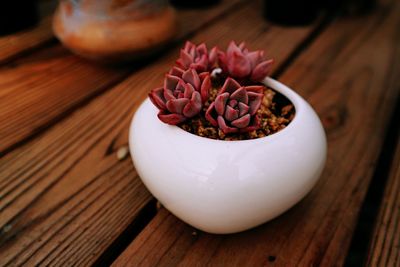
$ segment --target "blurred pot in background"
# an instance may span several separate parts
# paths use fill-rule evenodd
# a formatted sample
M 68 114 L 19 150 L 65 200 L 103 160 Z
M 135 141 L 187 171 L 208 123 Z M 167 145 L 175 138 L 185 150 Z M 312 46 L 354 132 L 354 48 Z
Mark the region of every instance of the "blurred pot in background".
M 37 5 L 35 0 L 20 1 L 14 0 L 5 0 L 7 1 L 2 1 L 0 9 L 0 35 L 4 35 L 9 34 L 26 29 L 35 25 L 38 21 Z
M 317 18 L 319 10 L 319 6 L 316 0 L 264 0 L 264 14 L 265 18 L 272 22 L 277 24 L 291 26 L 302 25 L 306 25 L 310 24 Z
M 299 26 L 308 25 L 314 22 L 321 12 L 321 11 L 325 10 L 325 14 L 329 16 L 336 15 L 343 15 L 347 16 L 356 15 L 363 15 L 373 10 L 376 5 L 376 0 L 327 0 L 323 1 L 311 0 L 264 0 L 264 15 L 267 20 L 281 25 L 294 26 Z
M 174 6 L 178 8 L 203 8 L 211 6 L 218 4 L 221 0 L 170 0 L 170 3 Z
M 107 62 L 125 61 L 142 58 L 160 50 L 166 43 L 172 39 L 176 31 L 176 20 L 175 11 L 168 4 L 168 0 L 61 0 L 53 20 L 53 30 L 60 41 L 68 48 L 77 54 L 87 58 Z
M 329 0 L 321 2 L 325 5 L 327 9 L 340 15 L 348 16 L 359 15 L 363 15 L 373 11 L 376 6 L 376 0 Z

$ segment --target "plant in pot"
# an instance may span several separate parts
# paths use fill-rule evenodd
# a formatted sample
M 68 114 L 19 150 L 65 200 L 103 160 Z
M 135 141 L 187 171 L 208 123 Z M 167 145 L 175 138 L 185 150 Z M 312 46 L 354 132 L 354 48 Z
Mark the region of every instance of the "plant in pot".
M 201 230 L 212 233 L 231 233 L 243 231 L 259 225 L 280 215 L 301 200 L 311 189 L 319 178 L 325 163 L 327 147 L 325 133 L 318 117 L 309 104 L 295 92 L 278 81 L 267 77 L 273 61 L 265 59 L 263 51 L 250 51 L 243 42 L 239 45 L 232 41 L 225 52 L 215 47 L 209 50 L 205 44 L 195 45 L 189 42 L 184 46 L 176 63 L 165 77 L 163 86 L 152 90 L 148 97 L 136 112 L 131 124 L 129 139 L 131 155 L 138 173 L 146 187 L 168 210 L 187 223 Z

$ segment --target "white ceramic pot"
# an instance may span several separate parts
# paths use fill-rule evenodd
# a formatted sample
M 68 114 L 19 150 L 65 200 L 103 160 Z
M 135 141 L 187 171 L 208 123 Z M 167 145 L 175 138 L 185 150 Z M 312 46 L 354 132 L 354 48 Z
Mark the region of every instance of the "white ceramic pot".
M 205 138 L 187 132 L 176 126 L 170 126 L 161 122 L 156 116 L 158 111 L 148 99 L 138 109 L 132 121 L 129 137 L 130 150 L 136 170 L 147 188 L 168 210 L 187 223 L 206 232 L 223 234 L 238 232 L 257 226 L 280 215 L 301 200 L 311 189 L 319 178 L 325 163 L 327 151 L 326 137 L 319 118 L 309 104 L 296 93 L 281 83 L 270 78 L 266 78 L 263 83 L 284 95 L 294 104 L 296 113 L 292 122 L 284 130 L 269 136 L 252 140 L 236 141 L 224 141 Z

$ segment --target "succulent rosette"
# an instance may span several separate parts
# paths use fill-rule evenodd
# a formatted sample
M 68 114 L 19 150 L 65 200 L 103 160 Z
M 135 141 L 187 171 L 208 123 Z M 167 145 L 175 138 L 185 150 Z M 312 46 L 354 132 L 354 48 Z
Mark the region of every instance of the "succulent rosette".
M 203 72 L 211 70 L 212 68 L 216 66 L 218 59 L 218 49 L 215 47 L 209 51 L 204 43 L 197 46 L 191 42 L 187 41 L 183 49 L 181 49 L 180 56 L 176 63 L 180 68 L 186 70 L 192 68 L 199 72 Z
M 196 45 L 188 41 L 181 50 L 175 66 L 166 74 L 163 87 L 154 89 L 149 93 L 149 97 L 153 104 L 159 109 L 158 117 L 162 122 L 172 125 L 180 125 L 183 129 L 201 136 L 205 133 L 213 138 L 223 138 L 226 134 L 247 133 L 254 137 L 254 130 L 262 129 L 259 116 L 263 111 L 259 111 L 266 88 L 258 83 L 268 75 L 273 61 L 265 59 L 263 50 L 249 51 L 243 43 L 237 45 L 233 40 L 229 45 L 226 51 L 220 51 L 216 46 L 209 51 L 205 44 Z M 214 71 L 219 68 L 219 71 Z
M 264 51 L 259 50 L 255 51 L 249 51 L 246 47 L 243 41 L 239 46 L 232 40 L 228 47 L 226 52 L 218 51 L 219 64 L 222 70 L 229 76 L 233 78 L 242 79 L 249 79 L 253 81 L 260 81 L 268 75 L 270 70 L 274 60 L 270 59 L 266 60 L 264 56 Z
M 164 86 L 159 88 L 154 89 L 149 93 L 149 97 L 153 104 L 159 109 L 158 118 L 165 123 L 172 125 L 176 125 L 181 123 L 188 119 L 193 117 L 199 114 L 203 106 L 203 104 L 208 98 L 208 94 L 211 87 L 210 74 L 206 72 L 199 75 L 194 69 L 183 70 L 179 68 L 175 67 L 166 75 L 164 82 Z
M 264 86 L 241 86 L 238 82 L 233 79 L 228 77 L 218 93 L 214 102 L 212 102 L 206 112 L 205 117 L 213 126 L 218 127 L 226 134 L 232 133 L 253 131 L 258 129 L 260 125 L 260 121 L 257 112 L 261 104 L 263 96 Z

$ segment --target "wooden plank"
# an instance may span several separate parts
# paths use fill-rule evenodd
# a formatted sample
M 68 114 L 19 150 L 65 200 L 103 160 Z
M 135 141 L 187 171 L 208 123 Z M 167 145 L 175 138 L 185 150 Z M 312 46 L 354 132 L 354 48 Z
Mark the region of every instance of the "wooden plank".
M 376 222 L 368 257 L 367 266 L 400 266 L 400 185 L 400 140 L 398 138 L 396 148 L 395 155 L 392 161 L 387 184 L 384 193 L 383 201 Z
M 17 55 L 41 45 L 46 42 L 54 38 L 51 27 L 52 16 L 45 16 L 40 22 L 37 26 L 31 29 L 13 34 L 2 36 L 0 36 L 0 64 L 5 62 L 9 60 Z
M 45 48 L 37 52 L 0 69 L 0 155 L 7 152 L 24 140 L 41 131 L 86 102 L 93 97 L 103 92 L 122 79 L 135 68 L 143 66 L 144 65 L 128 66 L 117 68 L 108 67 L 84 60 L 72 54 L 57 44 L 55 47 Z M 176 40 L 181 39 L 214 20 L 219 18 L 219 16 L 234 9 L 243 0 L 225 1 L 209 9 L 199 10 L 178 10 L 178 16 L 180 29 Z M 33 42 L 28 39 L 22 39 L 15 43 Z M 7 38 L 18 38 L 13 35 Z
M 83 102 L 91 97 L 100 93 L 119 81 L 129 73 L 129 68 L 115 69 L 90 63 L 71 54 L 61 46 L 50 49 L 43 57 L 30 59 L 22 64 L 11 68 L 7 67 L 0 69 L 0 155 L 6 151 L 15 144 L 40 131 L 77 107 Z
M 156 62 L 135 73 L 111 90 L 98 97 L 63 120 L 37 138 L 7 154 L 0 160 L 0 213 L 0 226 L 2 230 L 0 237 L 0 256 L 3 265 L 11 264 L 20 265 L 50 264 L 57 265 L 88 265 L 94 262 L 101 254 L 135 218 L 140 210 L 150 199 L 150 195 L 138 179 L 130 160 L 118 161 L 114 152 L 127 144 L 128 127 L 134 111 L 147 95 L 148 90 L 161 84 L 164 74 L 177 57 L 179 50 L 176 49 Z M 211 45 L 216 44 L 227 45 L 230 39 L 246 39 L 250 46 L 256 48 L 268 47 L 269 53 L 275 57 L 278 62 L 283 62 L 298 44 L 310 34 L 312 27 L 294 28 L 287 29 L 268 25 L 259 14 L 259 4 L 245 2 L 245 6 L 232 10 L 223 18 L 196 35 L 193 40 L 197 43 L 206 40 Z
M 387 124 L 400 89 L 400 46 L 400 3 L 394 0 L 383 4 L 372 14 L 365 17 L 342 19 L 338 20 L 328 27 L 299 57 L 279 79 L 294 88 L 312 104 L 321 118 L 328 135 L 329 148 L 327 164 L 322 176 L 316 186 L 308 196 L 292 209 L 276 219 L 252 230 L 234 235 L 214 235 L 198 232 L 193 236 L 195 230 L 163 209 L 115 262 L 113 266 L 260 266 L 275 264 L 279 266 L 342 266 L 347 251 L 362 202 L 368 188 L 383 141 Z
M 0 36 L 0 64 L 3 64 L 24 53 L 35 49 L 44 45 L 50 41 L 54 39 L 51 26 L 52 20 L 52 14 L 55 9 L 57 5 L 57 1 L 47 0 L 39 0 L 41 1 L 36 1 L 38 6 L 38 15 L 40 19 L 37 25 L 33 27 L 16 33 Z

